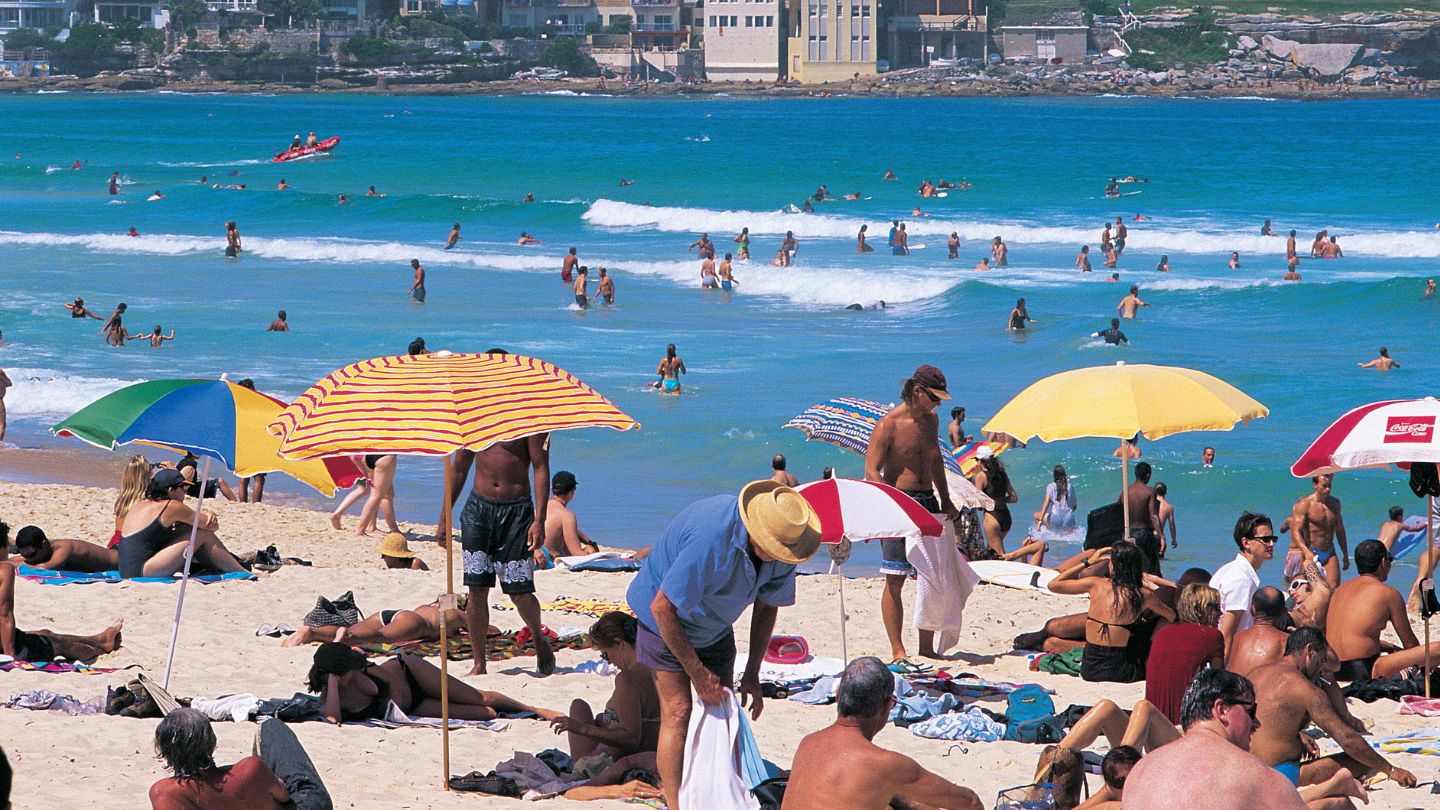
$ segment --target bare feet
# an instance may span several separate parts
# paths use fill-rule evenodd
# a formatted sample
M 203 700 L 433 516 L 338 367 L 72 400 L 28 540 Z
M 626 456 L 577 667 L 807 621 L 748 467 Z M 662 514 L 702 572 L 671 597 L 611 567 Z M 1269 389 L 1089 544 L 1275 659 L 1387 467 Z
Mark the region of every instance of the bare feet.
M 357 529 L 355 536 L 366 537 L 372 536 L 370 531 L 365 530 L 361 529 Z
M 122 643 L 122 631 L 124 620 L 122 619 L 97 636 L 98 646 L 106 653 L 113 652 L 121 647 Z
M 334 529 L 338 530 L 342 530 L 341 521 L 341 516 L 338 514 L 332 514 L 329 519 L 331 524 Z
M 482 675 L 487 673 L 487 663 L 483 660 L 475 661 L 471 669 L 465 674 L 468 676 Z
M 556 659 L 547 637 L 542 633 L 536 636 L 537 671 L 542 677 L 552 674 L 556 667 Z
M 1035 650 L 1041 648 L 1046 638 L 1046 634 L 1042 632 L 1032 632 L 1018 635 L 1013 639 L 1013 648 L 1019 650 Z
M 296 630 L 296 632 L 285 638 L 282 642 L 282 647 L 295 647 L 309 643 L 312 639 L 312 629 L 308 626 L 302 626 Z

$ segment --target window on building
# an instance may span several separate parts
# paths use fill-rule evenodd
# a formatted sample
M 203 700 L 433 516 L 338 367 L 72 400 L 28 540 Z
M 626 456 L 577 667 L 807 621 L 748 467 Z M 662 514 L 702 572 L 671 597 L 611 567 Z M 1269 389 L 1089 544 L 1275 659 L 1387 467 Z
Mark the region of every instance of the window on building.
M 861 5 L 851 5 L 851 16 L 857 18 L 861 16 Z
M 860 61 L 861 45 L 859 34 L 852 34 L 850 48 L 850 61 Z
M 824 18 L 828 17 L 828 5 L 822 2 L 819 6 L 819 17 Z
M 827 35 L 822 33 L 819 37 L 818 61 L 827 61 L 830 57 L 829 44 Z
M 769 28 L 773 28 L 775 19 L 773 15 L 767 15 L 765 18 L 765 27 Z
M 814 18 L 818 16 L 819 12 L 819 4 L 810 3 L 808 7 L 809 14 L 808 15 L 809 17 Z
M 718 27 L 717 24 L 717 17 L 714 15 L 710 15 L 708 19 L 708 26 L 712 28 Z
M 861 8 L 861 17 L 870 17 L 872 11 L 871 6 L 867 5 L 863 5 Z

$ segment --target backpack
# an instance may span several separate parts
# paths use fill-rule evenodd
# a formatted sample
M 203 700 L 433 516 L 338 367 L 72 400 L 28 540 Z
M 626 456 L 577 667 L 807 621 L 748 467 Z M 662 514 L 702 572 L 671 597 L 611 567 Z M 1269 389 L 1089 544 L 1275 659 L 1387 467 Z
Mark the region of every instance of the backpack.
M 1013 690 L 1007 699 L 1005 740 L 1029 743 L 1058 743 L 1064 736 L 1062 721 L 1056 714 L 1053 700 L 1043 687 L 1035 684 L 1025 684 Z

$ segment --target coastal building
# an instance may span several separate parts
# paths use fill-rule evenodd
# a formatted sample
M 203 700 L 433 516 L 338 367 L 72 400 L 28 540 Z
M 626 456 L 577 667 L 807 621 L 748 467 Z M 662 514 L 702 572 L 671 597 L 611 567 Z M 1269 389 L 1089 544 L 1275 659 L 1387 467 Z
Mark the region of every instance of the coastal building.
M 703 78 L 703 52 L 690 47 L 692 15 L 699 15 L 686 0 L 594 0 L 596 18 L 607 31 L 624 31 L 590 36 L 591 54 L 600 65 L 624 77 L 644 80 L 691 82 Z
M 781 0 L 708 0 L 703 11 L 705 70 L 707 78 L 712 81 L 749 81 L 768 82 L 778 79 L 785 69 L 781 63 L 784 26 L 784 8 Z
M 0 34 L 17 29 L 40 29 L 51 26 L 62 26 L 70 24 L 72 16 L 69 0 L 0 0 Z
M 1027 5 L 1007 8 L 1006 21 L 1002 28 L 1002 49 L 1005 60 L 1030 58 L 1047 61 L 1078 62 L 1084 60 L 1088 51 L 1089 28 L 1080 9 L 1038 5 Z
M 600 15 L 593 0 L 503 0 L 502 23 L 505 27 L 523 29 L 546 29 L 558 36 L 584 36 L 587 24 L 600 22 Z
M 163 28 L 168 22 L 169 14 L 161 0 L 96 0 L 93 4 L 93 21 L 99 23 L 114 24 L 126 19 L 138 20 L 142 27 Z
M 828 0 L 787 0 L 788 22 L 788 55 L 787 74 L 791 80 L 809 84 L 847 81 L 857 74 L 864 76 L 877 74 L 877 41 L 878 0 L 864 0 L 832 3 Z
M 889 39 L 889 61 L 892 68 L 920 67 L 932 64 L 938 60 L 985 59 L 987 55 L 988 28 L 986 0 L 900 0 L 890 16 L 887 28 Z

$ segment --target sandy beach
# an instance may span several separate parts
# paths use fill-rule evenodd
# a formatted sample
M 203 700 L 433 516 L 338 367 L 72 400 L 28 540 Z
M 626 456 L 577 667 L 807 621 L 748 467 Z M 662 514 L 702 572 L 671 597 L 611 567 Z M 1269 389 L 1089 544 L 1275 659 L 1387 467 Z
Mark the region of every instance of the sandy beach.
M 255 637 L 256 626 L 266 622 L 299 625 L 318 595 L 334 596 L 352 589 L 362 610 L 410 608 L 444 591 L 444 561 L 430 525 L 404 524 L 413 545 L 432 572 L 382 571 L 372 550 L 376 540 L 353 536 L 354 517 L 337 533 L 322 513 L 294 508 L 218 503 L 221 538 L 239 552 L 275 543 L 283 555 L 313 560 L 314 567 L 287 566 L 256 581 L 191 586 L 170 691 L 179 698 L 249 692 L 264 697 L 287 697 L 302 689 L 313 648 L 283 649 L 277 639 Z M 142 807 L 149 784 L 166 775 L 151 753 L 155 720 L 0 709 L 0 736 L 15 771 L 15 807 Z M 442 808 L 519 806 L 512 800 L 441 791 L 440 732 L 429 729 L 337 728 L 318 722 L 293 726 L 323 775 L 338 807 Z M 109 667 L 136 665 L 158 678 L 163 671 L 177 587 L 135 583 L 53 587 L 17 579 L 16 619 L 21 628 L 91 634 L 124 616 L 124 647 L 97 663 Z M 1054 690 L 1057 708 L 1110 698 L 1127 707 L 1143 695 L 1143 684 L 1086 684 L 1078 678 L 1029 672 L 1025 657 L 1010 652 L 1009 639 L 1057 613 L 1083 607 L 1084 600 L 982 585 L 969 601 L 959 656 L 946 667 L 991 679 L 1036 682 Z M 919 738 L 893 726 L 881 732 L 876 743 L 906 753 L 939 774 L 973 788 L 990 807 L 998 790 L 1029 782 L 1041 746 L 1007 742 L 958 745 Z M 110 533 L 113 490 L 61 485 L 0 483 L 0 517 L 15 528 L 34 522 L 53 536 L 103 541 Z M 558 673 L 543 680 L 532 675 L 533 658 L 491 664 L 491 674 L 470 681 L 541 707 L 564 708 L 577 696 L 601 705 L 611 690 L 609 677 L 572 672 L 576 665 L 595 657 L 587 651 L 561 650 Z M 838 577 L 819 574 L 798 579 L 798 605 L 781 610 L 776 632 L 804 635 L 817 655 L 840 657 Z M 452 734 L 453 772 L 487 771 L 517 751 L 535 752 L 564 744 L 540 721 L 516 720 L 503 733 L 468 728 Z M 772 699 L 754 729 L 764 756 L 787 768 L 801 737 L 830 723 L 834 708 Z M 887 653 L 878 612 L 880 579 L 845 580 L 850 655 Z M 43 689 L 88 700 L 129 679 L 134 670 L 106 675 L 5 672 L 3 695 Z M 629 575 L 548 571 L 537 576 L 541 602 L 565 596 L 622 601 Z M 1422 718 L 1396 716 L 1394 703 L 1384 701 L 1351 709 L 1381 734 L 1434 725 Z M 231 762 L 250 753 L 255 724 L 216 723 L 218 762 Z M 1405 791 L 1387 783 L 1371 795 L 1370 807 L 1393 810 L 1432 805 L 1424 789 Z M 1427 757 L 1396 755 L 1391 760 L 1426 779 L 1434 776 L 1434 762 Z M 552 629 L 589 626 L 589 617 L 547 611 L 543 619 Z M 494 610 L 490 619 L 503 630 L 521 626 L 514 611 Z M 1003 711 L 1002 699 L 979 704 Z M 539 806 L 574 806 L 559 798 Z M 596 802 L 591 807 L 622 807 L 619 802 Z M 744 621 L 736 633 L 746 639 Z

